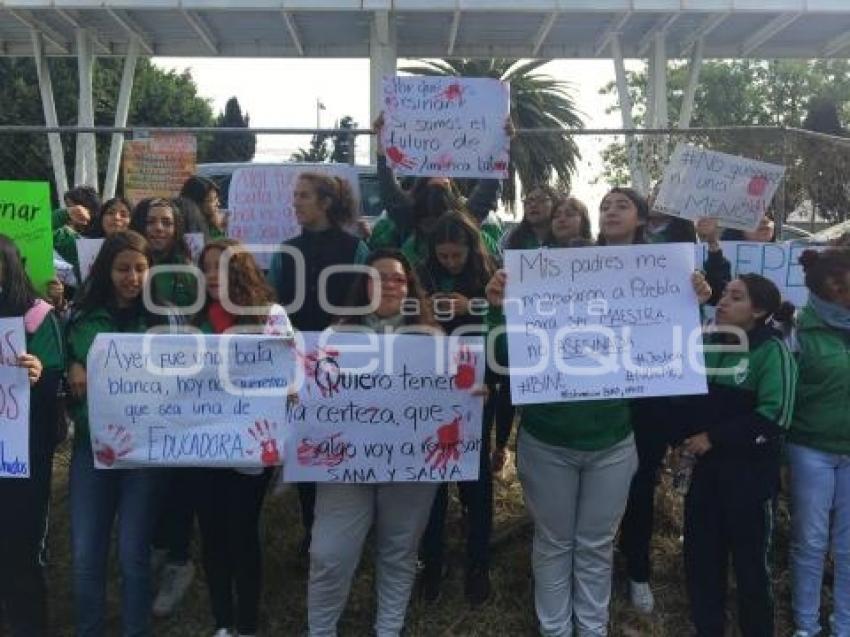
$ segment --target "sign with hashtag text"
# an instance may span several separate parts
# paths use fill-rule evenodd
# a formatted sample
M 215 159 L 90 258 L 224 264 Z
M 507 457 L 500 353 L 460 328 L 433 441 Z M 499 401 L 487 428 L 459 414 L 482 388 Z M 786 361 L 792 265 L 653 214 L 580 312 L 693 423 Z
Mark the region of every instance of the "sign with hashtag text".
M 653 207 L 657 211 L 670 215 L 693 219 L 704 217 L 716 218 L 721 226 L 745 230 L 754 230 L 768 209 L 786 170 L 783 166 L 709 150 L 685 143 L 678 143 L 665 170 L 659 192 Z
M 283 481 L 291 482 L 381 483 L 386 482 L 435 482 L 477 480 L 482 442 L 482 396 L 479 391 L 484 375 L 483 339 L 413 334 L 377 334 L 371 331 L 302 332 L 303 343 L 295 345 L 302 378 L 297 402 L 291 400 L 287 409 Z
M 389 76 L 384 78 L 383 105 L 385 124 L 382 130 L 382 140 L 389 165 L 398 175 L 503 179 L 507 177 L 510 145 L 505 127 L 510 111 L 510 93 L 508 84 L 490 78 L 434 77 L 407 77 Z

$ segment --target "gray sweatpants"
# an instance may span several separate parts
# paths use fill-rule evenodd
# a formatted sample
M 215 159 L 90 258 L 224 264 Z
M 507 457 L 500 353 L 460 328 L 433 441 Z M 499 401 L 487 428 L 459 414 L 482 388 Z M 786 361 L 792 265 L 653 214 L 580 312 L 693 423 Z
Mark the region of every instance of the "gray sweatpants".
M 426 526 L 438 483 L 394 483 L 373 485 L 318 484 L 310 554 L 310 570 L 308 588 L 308 620 L 310 637 L 336 637 L 337 623 L 344 609 L 365 539 L 374 520 L 376 527 L 376 575 L 378 604 L 375 630 L 378 637 L 398 637 L 403 627 L 406 611 L 415 578 L 418 544 Z
M 573 623 L 579 637 L 607 635 L 611 586 L 614 536 L 625 509 L 631 479 L 638 465 L 633 436 L 603 451 L 581 451 L 545 444 L 521 429 L 519 436 L 517 456 L 518 470 L 526 504 L 535 524 L 532 556 L 534 576 L 535 603 L 541 634 L 547 637 L 570 637 L 573 633 Z

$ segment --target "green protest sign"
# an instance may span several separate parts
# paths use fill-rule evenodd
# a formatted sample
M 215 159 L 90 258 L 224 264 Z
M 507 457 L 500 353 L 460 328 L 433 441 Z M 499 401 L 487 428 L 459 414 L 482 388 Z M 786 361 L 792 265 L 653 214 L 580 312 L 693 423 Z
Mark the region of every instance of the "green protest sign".
M 46 182 L 8 181 L 0 180 L 0 233 L 7 235 L 15 242 L 25 261 L 26 270 L 37 289 L 42 292 L 46 290 L 46 283 L 54 277 L 52 234 L 52 214 L 50 200 L 50 185 Z

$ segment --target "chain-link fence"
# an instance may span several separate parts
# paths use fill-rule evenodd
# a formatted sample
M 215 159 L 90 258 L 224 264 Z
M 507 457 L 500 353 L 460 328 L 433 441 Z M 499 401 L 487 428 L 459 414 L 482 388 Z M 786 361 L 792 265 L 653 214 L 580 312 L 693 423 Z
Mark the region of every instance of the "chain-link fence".
M 570 183 L 559 185 L 578 193 L 592 211 L 608 184 L 633 185 L 644 191 L 660 180 L 674 147 L 680 142 L 785 166 L 786 174 L 770 206 L 778 224 L 813 232 L 847 219 L 850 212 L 850 139 L 781 127 L 729 127 L 715 128 L 648 130 L 518 130 L 513 144 L 525 146 L 514 165 L 521 182 L 539 181 L 539 167 L 524 164 L 520 158 L 534 156 L 535 148 L 547 144 L 563 144 L 570 139 L 579 153 Z M 322 129 L 124 128 L 97 127 L 90 129 L 63 127 L 52 129 L 36 126 L 0 126 L 0 179 L 50 181 L 56 203 L 56 183 L 48 132 L 60 139 L 68 185 L 74 186 L 78 138 L 93 137 L 97 156 L 97 189 L 112 194 L 107 182 L 110 150 L 115 133 L 122 133 L 126 141 L 114 189 L 119 195 L 125 192 L 124 177 L 132 142 L 159 136 L 190 136 L 195 142 L 198 170 L 223 182 L 226 206 L 227 174 L 250 157 L 256 162 L 276 163 L 294 161 L 341 161 L 358 165 L 365 215 L 380 214 L 381 203 L 373 168 L 369 166 L 370 131 L 362 129 Z M 256 136 L 256 147 L 251 151 L 244 151 L 245 134 Z M 216 169 L 209 163 L 225 163 Z

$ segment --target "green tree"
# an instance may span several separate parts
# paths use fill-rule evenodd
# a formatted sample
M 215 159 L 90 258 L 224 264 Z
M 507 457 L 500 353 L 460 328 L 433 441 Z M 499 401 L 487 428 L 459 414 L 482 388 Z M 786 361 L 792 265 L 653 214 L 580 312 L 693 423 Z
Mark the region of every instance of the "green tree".
M 308 148 L 300 148 L 291 155 L 291 161 L 302 162 L 320 163 L 329 161 L 330 153 L 328 146 L 328 134 L 316 133 L 312 137 Z
M 823 95 L 839 105 L 845 117 L 850 103 L 850 63 L 846 60 L 790 60 L 768 61 L 737 60 L 733 61 L 712 61 L 704 63 L 695 97 L 690 127 L 755 126 L 773 126 L 802 127 L 813 98 Z M 807 185 L 812 173 L 811 164 L 817 153 L 812 145 L 791 134 L 761 131 L 730 131 L 711 133 L 694 133 L 672 137 L 670 147 L 676 141 L 687 141 L 704 145 L 713 149 L 786 165 L 785 189 L 777 197 L 786 211 L 792 210 L 804 199 L 815 194 Z M 601 179 L 612 184 L 630 183 L 625 145 L 613 142 L 602 151 L 604 167 Z M 688 64 L 675 61 L 668 66 L 668 99 L 670 122 L 678 121 L 688 76 Z M 646 72 L 630 72 L 628 81 L 636 125 L 642 125 L 646 115 Z M 664 166 L 663 156 L 654 151 L 648 137 L 638 141 L 639 154 L 646 158 L 651 179 L 660 179 Z M 616 86 L 611 82 L 601 89 L 601 93 L 616 97 Z M 835 146 L 833 152 L 847 154 L 846 149 Z M 615 103 L 608 111 L 619 110 Z
M 176 73 L 159 68 L 146 59 L 138 59 L 128 119 L 130 126 L 212 126 L 213 118 L 209 101 L 201 96 L 189 72 Z M 0 58 L 0 125 L 44 125 L 44 119 L 34 63 L 31 58 Z M 54 180 L 46 134 L 0 135 L 0 179 Z M 93 79 L 94 117 L 96 125 L 109 126 L 114 124 L 115 110 L 123 63 L 121 59 L 97 58 Z M 61 125 L 77 124 L 78 76 L 76 61 L 69 58 L 50 58 L 49 63 L 58 120 Z M 98 164 L 101 184 L 105 173 L 111 135 L 97 135 Z M 66 170 L 72 180 L 75 152 L 73 135 L 63 135 Z M 201 137 L 199 141 L 199 156 L 203 156 L 207 141 Z
M 206 162 L 247 162 L 253 159 L 256 148 L 256 135 L 246 130 L 245 132 L 231 133 L 213 133 L 210 145 L 202 159 Z M 223 128 L 250 128 L 250 119 L 247 114 L 243 115 L 238 99 L 234 96 L 227 101 L 224 111 L 216 117 L 216 127 Z
M 503 201 L 510 206 L 515 199 L 514 182 L 517 177 L 525 190 L 540 182 L 549 183 L 555 178 L 561 187 L 568 190 L 572 175 L 576 170 L 580 152 L 574 139 L 567 133 L 571 130 L 583 128 L 583 122 L 572 97 L 570 84 L 536 72 L 547 60 L 521 61 L 498 58 L 494 59 L 452 59 L 422 62 L 401 70 L 415 74 L 434 76 L 490 77 L 511 83 L 511 117 L 515 127 L 521 129 L 552 128 L 565 130 L 564 135 L 521 135 L 512 141 L 509 170 L 510 177 L 503 192 Z
M 337 163 L 354 163 L 355 153 L 355 136 L 341 133 L 332 136 L 331 142 L 333 149 L 330 156 L 330 161 Z M 339 129 L 357 129 L 357 124 L 351 116 L 345 116 L 336 123 L 335 127 Z

